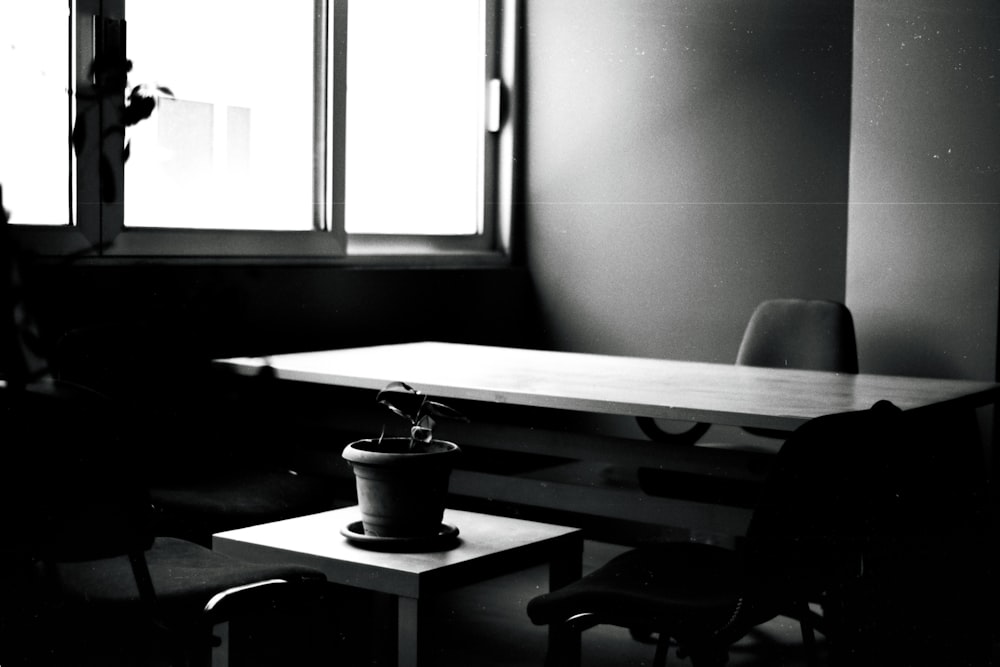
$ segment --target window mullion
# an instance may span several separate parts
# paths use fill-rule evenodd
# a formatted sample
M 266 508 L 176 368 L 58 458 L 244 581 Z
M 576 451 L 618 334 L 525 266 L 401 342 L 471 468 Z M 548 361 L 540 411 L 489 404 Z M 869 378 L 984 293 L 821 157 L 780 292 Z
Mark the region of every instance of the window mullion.
M 491 15 L 495 23 L 488 32 L 498 44 L 489 51 L 495 59 L 494 72 L 501 82 L 501 130 L 493 137 L 492 148 L 496 153 L 488 158 L 492 163 L 494 171 L 492 185 L 495 204 L 488 208 L 494 217 L 490 225 L 495 235 L 496 247 L 509 257 L 514 251 L 513 224 L 515 217 L 514 204 L 519 198 L 514 167 L 520 134 L 519 119 L 520 102 L 516 92 L 520 89 L 519 34 L 523 0 L 496 0 Z
M 76 222 L 79 230 L 90 246 L 102 252 L 123 229 L 124 168 L 124 131 L 122 113 L 124 102 L 125 29 L 123 0 L 76 0 L 76 36 L 73 67 L 75 74 L 75 118 L 72 130 L 72 142 L 75 154 Z
M 337 237 L 342 247 L 346 247 L 345 212 L 346 104 L 347 82 L 348 0 L 328 0 L 332 6 L 327 23 L 326 39 L 323 44 L 322 55 L 327 63 L 324 69 L 324 85 L 326 105 L 323 111 L 323 119 L 326 130 L 324 139 L 325 159 L 323 163 L 323 178 L 326 189 L 324 201 L 328 206 L 327 229 Z
M 100 104 L 90 72 L 96 55 L 95 43 L 96 39 L 95 30 L 100 14 L 100 0 L 76 0 L 75 35 L 72 66 L 75 78 L 74 95 L 74 119 L 71 131 L 74 150 L 75 194 L 76 202 L 76 226 L 90 247 L 100 246 L 101 231 L 100 226 L 101 216 L 99 168 L 101 147 L 100 138 L 102 134 Z
M 101 212 L 100 219 L 101 236 L 100 241 L 102 250 L 113 242 L 122 231 L 124 226 L 125 149 L 124 100 L 127 73 L 126 62 L 126 24 L 124 16 L 124 2 L 120 0 L 102 0 L 102 15 L 98 20 L 95 32 L 96 58 L 99 65 L 95 75 L 109 85 L 101 86 L 100 107 L 101 148 L 99 170 Z

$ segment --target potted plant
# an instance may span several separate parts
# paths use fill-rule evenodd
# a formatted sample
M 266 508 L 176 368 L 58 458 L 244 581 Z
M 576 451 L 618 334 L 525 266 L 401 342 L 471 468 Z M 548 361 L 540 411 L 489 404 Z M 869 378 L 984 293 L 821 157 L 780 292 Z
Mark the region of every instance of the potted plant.
M 354 471 L 364 534 L 368 538 L 405 539 L 421 540 L 456 531 L 453 527 L 443 526 L 442 522 L 451 471 L 460 450 L 456 444 L 434 438 L 434 427 L 439 419 L 468 421 L 460 412 L 429 397 L 404 382 L 391 382 L 377 394 L 376 401 L 409 422 L 409 434 L 404 436 L 387 436 L 385 427 L 379 437 L 359 440 L 351 443 L 342 451 Z

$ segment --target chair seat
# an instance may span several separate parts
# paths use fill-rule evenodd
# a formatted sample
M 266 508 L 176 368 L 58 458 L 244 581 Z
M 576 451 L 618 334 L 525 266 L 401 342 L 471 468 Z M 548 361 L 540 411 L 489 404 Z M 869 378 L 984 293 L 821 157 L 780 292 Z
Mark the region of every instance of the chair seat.
M 222 622 L 278 619 L 326 613 L 335 595 L 322 570 L 292 565 L 255 563 L 216 553 L 202 544 L 154 533 L 145 443 L 146 424 L 137 425 L 132 412 L 88 388 L 55 380 L 25 387 L 3 387 L 0 397 L 7 437 L 0 466 L 5 538 L 0 550 L 5 575 L 0 580 L 0 660 L 5 664 L 40 664 L 62 667 L 169 664 L 200 665 L 225 654 L 212 655 L 212 648 L 229 635 L 216 636 L 212 630 Z
M 554 623 L 582 614 L 595 614 L 594 622 L 632 628 L 646 628 L 653 631 L 669 626 L 675 636 L 691 633 L 704 634 L 707 628 L 720 632 L 729 625 L 747 593 L 742 576 L 743 566 L 740 555 L 735 551 L 719 546 L 690 542 L 645 545 L 621 554 L 590 574 L 567 586 L 531 600 L 527 608 L 528 615 L 537 626 Z
M 350 503 L 334 481 L 320 475 L 298 474 L 284 470 L 242 470 L 199 479 L 185 479 L 155 484 L 150 490 L 151 499 L 156 510 L 156 521 L 159 533 L 183 537 L 207 545 L 212 533 L 336 508 Z
M 272 579 L 291 581 L 324 581 L 321 573 L 310 568 L 295 565 L 253 563 L 233 558 L 189 541 L 167 537 L 158 537 L 145 555 L 158 602 L 164 614 L 178 617 L 203 608 L 220 591 Z M 91 604 L 133 605 L 139 602 L 139 593 L 128 557 L 118 556 L 97 561 L 64 562 L 53 565 L 61 590 L 68 599 Z

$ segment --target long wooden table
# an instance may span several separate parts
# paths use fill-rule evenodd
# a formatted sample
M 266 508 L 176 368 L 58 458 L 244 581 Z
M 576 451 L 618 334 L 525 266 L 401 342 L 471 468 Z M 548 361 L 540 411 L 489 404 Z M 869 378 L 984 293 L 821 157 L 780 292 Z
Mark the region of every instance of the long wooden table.
M 1000 384 L 989 382 L 764 368 L 711 363 L 434 342 L 413 343 L 285 354 L 259 358 L 224 359 L 216 362 L 244 375 L 257 375 L 266 366 L 277 378 L 331 385 L 379 390 L 391 381 L 404 381 L 436 397 L 609 414 L 637 416 L 792 430 L 810 419 L 826 414 L 868 408 L 878 400 L 888 399 L 904 410 L 939 405 L 976 407 L 998 400 Z
M 1000 384 L 992 382 L 762 368 L 723 364 L 433 342 L 412 343 L 218 360 L 217 365 L 246 376 L 263 375 L 277 379 L 378 391 L 391 381 L 403 381 L 436 398 L 469 401 L 498 406 L 545 408 L 602 415 L 640 416 L 737 426 L 752 426 L 790 431 L 809 420 L 825 414 L 870 408 L 877 400 L 889 400 L 902 409 L 969 410 L 998 401 Z M 612 488 L 566 500 L 559 485 L 537 481 L 513 485 L 500 476 L 471 472 L 453 478 L 452 491 L 553 506 L 571 504 L 583 511 L 612 518 L 624 513 L 655 518 L 668 510 L 680 526 L 713 525 L 721 531 L 739 531 L 749 517 L 749 510 L 723 510 L 709 505 L 682 502 L 665 509 L 649 499 L 640 504 Z M 643 441 L 615 440 L 613 444 L 587 433 L 549 434 L 533 429 L 512 430 L 500 422 L 486 435 L 476 435 L 486 446 L 576 458 L 612 457 L 619 463 L 644 466 L 668 449 L 673 466 L 726 470 L 731 453 L 700 447 L 669 447 Z M 474 437 L 469 431 L 448 425 L 449 434 Z

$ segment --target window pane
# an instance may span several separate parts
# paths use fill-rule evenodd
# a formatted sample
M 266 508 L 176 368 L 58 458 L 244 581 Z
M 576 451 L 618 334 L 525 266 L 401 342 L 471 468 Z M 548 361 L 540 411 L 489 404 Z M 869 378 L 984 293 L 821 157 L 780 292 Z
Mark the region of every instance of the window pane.
M 127 50 L 133 66 L 128 83 L 166 86 L 175 97 L 161 98 L 153 116 L 128 129 L 130 153 L 125 172 L 125 224 L 130 227 L 304 230 L 313 228 L 313 135 L 314 3 L 308 0 L 276 4 L 271 0 L 160 0 L 135 0 L 127 4 Z
M 4 207 L 11 212 L 11 224 L 65 225 L 70 223 L 70 155 L 69 151 L 70 119 L 69 70 L 70 65 L 68 4 L 48 0 L 44 2 L 4 2 L 0 8 L 0 79 L 3 83 L 3 108 L 0 130 L 0 184 L 3 188 Z
M 479 232 L 482 206 L 481 179 L 482 110 L 484 97 L 485 47 L 479 1 L 469 0 L 355 0 L 349 5 L 348 32 L 345 197 L 345 229 L 350 233 L 443 234 L 474 234 Z

